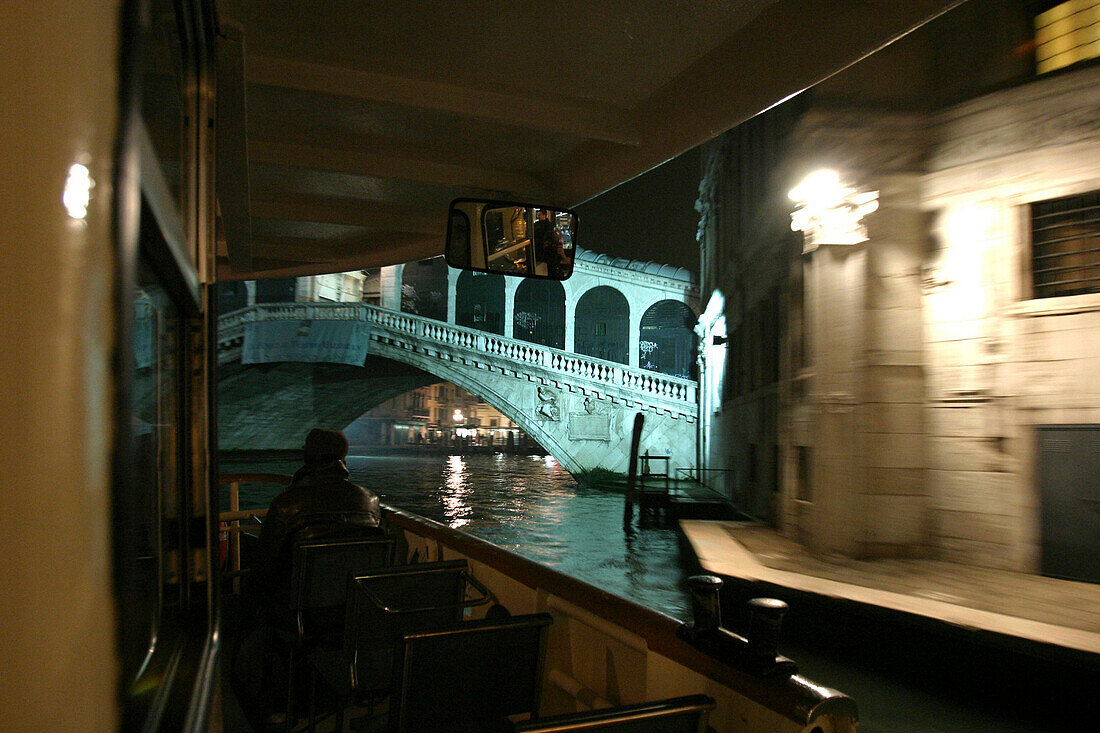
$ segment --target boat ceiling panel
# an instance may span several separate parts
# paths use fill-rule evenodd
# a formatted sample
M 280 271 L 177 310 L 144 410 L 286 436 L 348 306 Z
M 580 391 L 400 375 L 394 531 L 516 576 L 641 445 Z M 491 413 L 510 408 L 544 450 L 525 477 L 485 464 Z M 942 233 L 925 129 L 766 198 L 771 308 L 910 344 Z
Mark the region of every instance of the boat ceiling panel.
M 810 0 L 609 0 L 442 2 L 216 0 L 222 37 L 242 36 L 244 54 L 221 53 L 219 63 L 242 65 L 243 87 L 218 90 L 243 102 L 248 120 L 218 120 L 227 129 L 238 124 L 247 160 L 219 158 L 219 170 L 231 171 L 248 195 L 222 191 L 220 231 L 233 233 L 219 242 L 218 277 L 224 279 L 288 276 L 364 268 L 441 254 L 447 204 L 459 196 L 492 196 L 571 207 L 653 167 L 837 71 L 954 4 L 958 0 L 880 0 L 831 4 Z

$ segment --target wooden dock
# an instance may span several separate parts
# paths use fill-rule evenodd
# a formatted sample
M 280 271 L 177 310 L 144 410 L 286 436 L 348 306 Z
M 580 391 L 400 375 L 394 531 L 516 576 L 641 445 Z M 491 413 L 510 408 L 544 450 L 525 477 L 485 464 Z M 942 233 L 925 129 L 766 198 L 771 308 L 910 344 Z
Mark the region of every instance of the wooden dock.
M 921 618 L 979 632 L 985 632 L 1042 645 L 1051 645 L 1089 654 L 1100 654 L 1100 585 L 1057 579 L 1031 574 L 974 567 L 928 559 L 888 559 L 865 561 L 814 556 L 800 545 L 770 528 L 747 522 L 683 520 L 679 524 L 701 566 L 705 571 L 736 580 L 770 586 Z
M 722 494 L 692 479 L 666 477 L 653 474 L 639 475 L 636 498 L 640 511 L 661 514 L 670 521 L 686 519 L 727 520 L 744 519 L 729 499 Z M 627 483 L 625 479 L 604 479 L 594 484 L 597 488 L 626 494 Z

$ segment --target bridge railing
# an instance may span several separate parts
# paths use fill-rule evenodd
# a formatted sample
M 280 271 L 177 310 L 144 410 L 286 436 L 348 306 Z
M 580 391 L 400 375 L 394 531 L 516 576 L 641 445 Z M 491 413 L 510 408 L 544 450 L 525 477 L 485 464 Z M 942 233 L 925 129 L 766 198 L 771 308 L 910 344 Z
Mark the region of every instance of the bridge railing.
M 355 303 L 290 303 L 286 304 L 258 304 L 226 314 L 219 319 L 219 347 L 231 348 L 243 338 L 245 324 L 250 322 L 289 320 L 344 320 L 369 322 L 372 326 L 371 341 L 381 340 L 383 331 L 390 335 L 411 337 L 422 343 L 433 343 L 453 350 L 491 356 L 502 361 L 533 367 L 599 384 L 611 386 L 641 396 L 653 397 L 693 413 L 697 398 L 697 383 L 693 380 L 671 376 L 546 346 L 371 305 Z

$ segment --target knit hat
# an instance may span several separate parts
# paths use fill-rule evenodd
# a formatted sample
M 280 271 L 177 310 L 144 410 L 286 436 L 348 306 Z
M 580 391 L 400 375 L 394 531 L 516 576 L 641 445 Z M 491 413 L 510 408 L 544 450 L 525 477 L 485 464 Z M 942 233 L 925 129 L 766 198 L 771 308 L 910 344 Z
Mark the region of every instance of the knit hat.
M 342 432 L 317 428 L 313 428 L 307 435 L 303 449 L 306 462 L 318 462 L 342 459 L 346 457 L 349 447 L 348 441 Z

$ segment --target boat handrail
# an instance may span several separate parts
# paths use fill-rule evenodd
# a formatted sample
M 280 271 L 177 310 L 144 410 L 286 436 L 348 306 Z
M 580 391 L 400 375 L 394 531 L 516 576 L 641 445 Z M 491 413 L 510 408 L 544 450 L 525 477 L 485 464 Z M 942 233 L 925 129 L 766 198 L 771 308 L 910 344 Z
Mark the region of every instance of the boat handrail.
M 225 535 L 228 566 L 225 574 L 233 579 L 233 592 L 240 592 L 241 563 L 240 550 L 240 533 L 245 527 L 241 527 L 241 520 L 254 519 L 259 521 L 267 514 L 267 508 L 246 510 L 240 510 L 240 484 L 245 483 L 270 483 L 282 485 L 290 485 L 292 479 L 292 475 L 275 473 L 222 473 L 218 479 L 220 484 L 229 484 L 229 510 L 219 514 L 219 526 Z
M 843 693 L 815 683 L 797 674 L 784 677 L 762 677 L 735 666 L 735 661 L 719 659 L 690 644 L 679 635 L 684 625 L 681 621 L 543 565 L 467 533 L 383 504 L 384 515 L 390 527 L 407 530 L 450 549 L 513 579 L 522 584 L 553 595 L 626 629 L 644 640 L 649 650 L 709 678 L 802 726 L 806 726 L 823 715 L 853 721 L 859 719 L 855 702 Z

